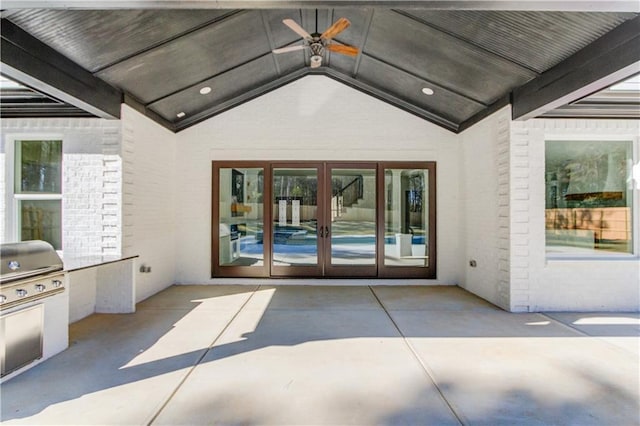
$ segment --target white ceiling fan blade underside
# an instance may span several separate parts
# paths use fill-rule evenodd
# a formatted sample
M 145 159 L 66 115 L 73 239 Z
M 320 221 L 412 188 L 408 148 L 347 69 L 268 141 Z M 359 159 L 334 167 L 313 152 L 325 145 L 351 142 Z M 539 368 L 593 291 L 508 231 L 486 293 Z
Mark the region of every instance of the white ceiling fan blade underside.
M 305 39 L 310 39 L 312 38 L 310 34 L 305 30 L 296 22 L 292 19 L 284 19 L 283 22 L 286 25 L 295 32 Z
M 290 46 L 277 49 L 274 49 L 272 52 L 276 54 L 284 53 L 289 52 L 295 51 L 302 50 L 307 46 L 304 45 L 297 45 L 293 46 Z

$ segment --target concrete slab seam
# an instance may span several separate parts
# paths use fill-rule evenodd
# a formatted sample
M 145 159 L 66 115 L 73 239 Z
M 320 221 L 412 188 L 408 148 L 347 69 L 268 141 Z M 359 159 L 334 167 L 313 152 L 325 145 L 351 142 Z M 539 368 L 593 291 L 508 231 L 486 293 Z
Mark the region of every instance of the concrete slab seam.
M 577 333 L 582 337 L 592 338 L 597 340 L 607 345 L 611 349 L 617 351 L 615 352 L 623 353 L 626 355 L 630 355 L 627 351 L 614 344 L 612 344 L 605 339 L 600 336 L 591 335 L 584 331 L 578 328 L 557 319 L 547 314 L 543 313 L 537 313 L 541 316 L 548 319 L 548 320 L 558 324 L 563 327 Z
M 238 309 L 232 317 L 203 352 L 194 364 L 179 382 L 157 411 L 146 424 L 148 426 L 152 425 L 183 385 L 193 372 L 219 340 L 222 335 L 226 332 L 229 327 L 260 288 L 261 286 L 259 285 L 253 289 L 250 295 Z
M 404 343 L 422 368 L 425 374 L 433 384 L 441 398 L 461 425 L 465 425 L 470 424 L 453 402 L 449 401 L 444 394 L 444 393 L 438 384 L 434 374 L 430 367 L 422 359 L 401 330 L 397 323 L 395 322 L 387 308 L 375 292 L 371 286 L 368 286 L 374 297 L 380 305 L 391 322 L 402 338 Z

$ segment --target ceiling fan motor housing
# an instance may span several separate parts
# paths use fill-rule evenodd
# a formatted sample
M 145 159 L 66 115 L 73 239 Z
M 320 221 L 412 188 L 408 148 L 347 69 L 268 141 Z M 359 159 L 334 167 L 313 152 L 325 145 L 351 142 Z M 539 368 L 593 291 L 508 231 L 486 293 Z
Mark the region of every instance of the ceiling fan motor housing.
M 350 22 L 345 18 L 341 18 L 321 34 L 317 32 L 317 21 L 316 24 L 316 32 L 311 34 L 305 31 L 297 22 L 292 19 L 284 19 L 283 23 L 303 38 L 303 45 L 289 46 L 273 50 L 273 53 L 282 53 L 300 50 L 307 48 L 311 51 L 310 62 L 311 68 L 317 68 L 322 65 L 323 57 L 326 49 L 341 54 L 353 56 L 357 55 L 358 49 L 354 47 L 346 45 L 331 45 L 330 40 L 349 26 Z
M 321 66 L 325 49 L 324 42 L 320 37 L 314 34 L 313 38 L 310 42 L 309 45 L 312 55 L 310 58 L 310 64 L 311 68 L 316 68 Z

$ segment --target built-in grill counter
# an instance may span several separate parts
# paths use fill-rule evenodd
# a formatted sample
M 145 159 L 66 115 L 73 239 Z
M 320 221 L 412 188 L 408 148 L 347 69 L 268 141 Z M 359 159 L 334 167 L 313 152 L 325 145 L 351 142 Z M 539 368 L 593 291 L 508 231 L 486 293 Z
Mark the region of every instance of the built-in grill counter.
M 75 322 L 94 313 L 130 313 L 135 312 L 136 294 L 136 276 L 145 272 L 147 268 L 137 268 L 138 255 L 134 256 L 94 256 L 64 257 L 64 268 L 70 295 L 69 300 L 69 323 Z
M 69 294 L 67 290 L 62 261 L 51 245 L 43 241 L 25 241 L 25 242 L 5 244 L 0 245 L 1 274 L 0 281 L 0 380 L 4 381 L 68 348 L 68 324 Z
M 137 272 L 136 263 L 137 256 L 95 256 L 65 257 L 63 261 L 50 244 L 42 240 L 0 244 L 0 261 L 1 265 L 0 286 L 0 383 L 8 380 L 66 349 L 69 341 L 69 324 L 94 313 L 135 313 L 135 280 Z

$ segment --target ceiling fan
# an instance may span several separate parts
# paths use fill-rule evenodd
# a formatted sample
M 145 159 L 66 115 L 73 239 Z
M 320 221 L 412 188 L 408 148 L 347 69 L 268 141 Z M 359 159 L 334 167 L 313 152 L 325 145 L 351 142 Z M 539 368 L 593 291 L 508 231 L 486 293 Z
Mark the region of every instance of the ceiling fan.
M 325 50 L 350 56 L 356 56 L 358 53 L 358 48 L 347 45 L 332 44 L 330 40 L 350 26 L 350 21 L 345 18 L 340 18 L 332 25 L 321 34 L 317 32 L 317 10 L 316 12 L 316 32 L 310 34 L 292 19 L 284 19 L 283 23 L 303 38 L 304 44 L 275 49 L 271 52 L 277 54 L 306 49 L 309 48 L 311 52 L 310 65 L 311 68 L 317 68 L 322 65 L 323 55 Z

